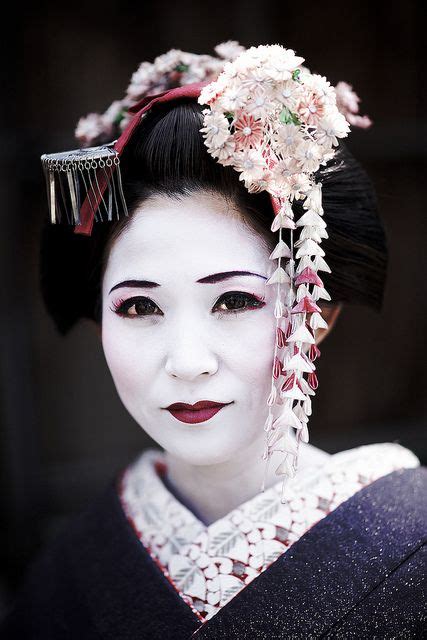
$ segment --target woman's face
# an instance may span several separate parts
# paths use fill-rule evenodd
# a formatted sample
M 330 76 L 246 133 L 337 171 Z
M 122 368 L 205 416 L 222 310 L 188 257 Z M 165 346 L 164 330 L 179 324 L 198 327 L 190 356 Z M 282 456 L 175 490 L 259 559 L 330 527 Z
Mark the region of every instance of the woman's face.
M 275 265 L 268 258 L 270 252 L 261 237 L 247 227 L 220 196 L 200 192 L 177 200 L 159 196 L 141 205 L 122 234 L 115 241 L 110 251 L 102 284 L 103 309 L 102 324 L 102 343 L 107 363 L 124 406 L 141 427 L 166 451 L 192 464 L 203 465 L 225 462 L 260 438 L 267 415 L 266 401 L 270 390 L 276 320 L 273 313 L 276 288 L 265 284 Z M 174 403 L 194 404 L 202 399 L 227 404 L 210 419 L 195 423 L 185 422 L 165 408 Z M 238 271 L 245 271 L 255 275 L 232 275 Z

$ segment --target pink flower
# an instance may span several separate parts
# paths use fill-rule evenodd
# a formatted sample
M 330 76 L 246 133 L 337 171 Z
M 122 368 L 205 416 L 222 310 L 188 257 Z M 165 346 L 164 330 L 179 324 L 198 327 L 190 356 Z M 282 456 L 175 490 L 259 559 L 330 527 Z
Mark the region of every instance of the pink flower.
M 95 113 L 91 113 L 79 119 L 75 132 L 75 136 L 80 143 L 85 147 L 90 145 L 100 138 L 105 141 L 111 133 L 112 125 L 105 120 L 102 115 Z
M 353 90 L 352 86 L 344 81 L 341 81 L 335 86 L 337 107 L 351 125 L 362 128 L 369 128 L 372 124 L 372 120 L 367 116 L 362 116 L 358 115 L 360 98 L 358 96 Z
M 263 136 L 263 126 L 260 120 L 256 120 L 252 115 L 243 114 L 234 124 L 235 130 L 234 139 L 238 150 L 245 150 L 251 147 L 253 148 L 257 146 L 262 142 Z
M 322 99 L 314 92 L 310 92 L 309 94 L 301 99 L 297 110 L 303 121 L 310 126 L 316 126 L 319 120 L 324 114 L 324 104 Z

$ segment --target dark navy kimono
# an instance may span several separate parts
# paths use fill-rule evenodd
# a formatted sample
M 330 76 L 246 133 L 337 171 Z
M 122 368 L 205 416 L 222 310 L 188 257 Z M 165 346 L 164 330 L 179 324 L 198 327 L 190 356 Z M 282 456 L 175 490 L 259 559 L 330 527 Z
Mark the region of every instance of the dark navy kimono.
M 32 566 L 25 585 L 12 610 L 0 628 L 0 639 L 33 640 L 103 639 L 107 640 L 196 640 L 350 638 L 427 638 L 426 576 L 427 502 L 427 467 L 398 470 L 384 476 L 362 489 L 313 526 L 282 555 L 208 621 L 202 623 L 175 590 L 144 548 L 125 516 L 114 484 L 54 542 Z

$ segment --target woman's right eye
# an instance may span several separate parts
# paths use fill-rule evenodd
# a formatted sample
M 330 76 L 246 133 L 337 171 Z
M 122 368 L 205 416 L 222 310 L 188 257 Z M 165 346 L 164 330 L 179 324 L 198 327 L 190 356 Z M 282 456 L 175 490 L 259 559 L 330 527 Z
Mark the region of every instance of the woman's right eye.
M 152 315 L 161 315 L 154 310 L 157 309 L 160 311 L 156 304 L 151 299 L 144 297 L 133 297 L 125 300 L 119 300 L 113 303 L 113 307 L 111 310 L 121 316 L 131 318 Z

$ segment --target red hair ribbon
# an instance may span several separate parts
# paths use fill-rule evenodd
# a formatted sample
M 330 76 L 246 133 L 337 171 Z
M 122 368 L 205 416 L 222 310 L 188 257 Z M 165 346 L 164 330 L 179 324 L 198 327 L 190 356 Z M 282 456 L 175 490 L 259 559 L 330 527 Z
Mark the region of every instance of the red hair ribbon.
M 186 98 L 198 98 L 203 87 L 208 84 L 208 80 L 203 82 L 194 83 L 167 90 L 158 94 L 152 95 L 147 95 L 129 109 L 128 111 L 135 114 L 113 146 L 119 157 L 128 143 L 141 120 L 141 116 L 152 108 L 156 104 L 165 103 Z M 75 226 L 74 233 L 87 235 L 91 236 L 94 220 L 94 212 L 87 195 L 81 207 L 80 216 L 81 224 Z M 107 175 L 103 172 L 98 176 L 99 189 L 96 193 L 92 190 L 91 200 L 95 205 L 95 209 L 99 204 L 103 194 L 108 184 L 108 180 L 112 173 L 115 169 L 115 164 L 110 168 L 110 176 Z
M 158 94 L 146 96 L 133 106 L 129 108 L 128 112 L 135 114 L 113 146 L 119 157 L 128 143 L 141 120 L 141 116 L 152 108 L 156 104 L 171 102 L 177 100 L 188 98 L 194 99 L 198 98 L 203 87 L 209 84 L 209 81 L 194 83 L 167 90 Z M 81 207 L 80 216 L 81 224 L 75 226 L 74 233 L 91 236 L 94 220 L 94 212 L 87 195 Z M 95 205 L 95 209 L 99 204 L 103 194 L 108 184 L 108 180 L 115 169 L 115 165 L 110 167 L 109 176 L 105 170 L 98 177 L 99 189 L 96 193 L 92 190 L 91 200 Z M 279 200 L 270 195 L 274 215 L 278 214 L 280 207 Z

